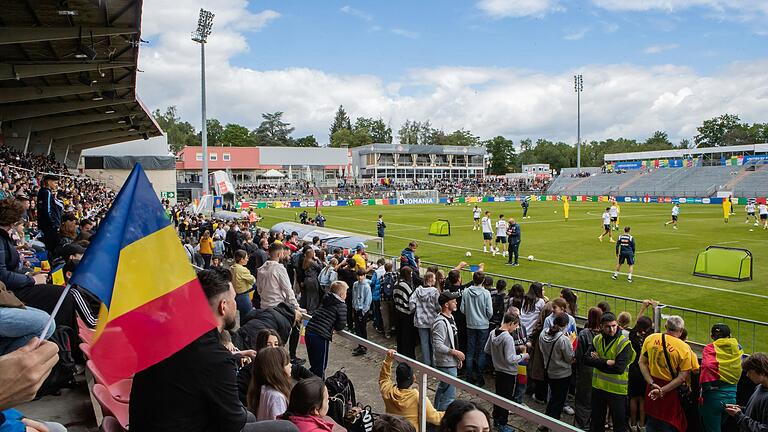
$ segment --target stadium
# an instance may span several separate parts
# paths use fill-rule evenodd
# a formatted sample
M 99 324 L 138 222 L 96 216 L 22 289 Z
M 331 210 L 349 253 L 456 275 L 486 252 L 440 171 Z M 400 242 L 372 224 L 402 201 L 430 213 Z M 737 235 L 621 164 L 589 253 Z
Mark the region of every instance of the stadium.
M 372 74 L 337 82 L 329 73 L 305 95 L 300 88 L 319 75 L 297 66 L 287 92 L 275 71 L 256 71 L 244 56 L 221 60 L 222 53 L 244 44 L 272 20 L 320 17 L 329 10 L 255 11 L 247 1 L 239 12 L 226 2 L 181 4 L 175 9 L 135 0 L 37 2 L 12 0 L 0 10 L 0 366 L 0 431 L 502 431 L 750 431 L 768 428 L 765 394 L 768 384 L 768 123 L 746 123 L 730 113 L 709 119 L 715 109 L 699 110 L 684 91 L 663 93 L 646 109 L 672 117 L 670 105 L 706 116 L 680 125 L 659 115 L 648 124 L 632 123 L 617 112 L 584 123 L 597 132 L 582 136 L 581 115 L 605 115 L 591 100 L 582 108 L 583 79 L 579 67 L 566 97 L 575 100 L 576 136 L 529 114 L 509 118 L 488 108 L 513 95 L 537 94 L 536 110 L 561 113 L 560 88 L 535 79 L 518 89 L 499 68 L 441 67 L 437 79 L 421 68 L 402 82 L 389 82 L 382 94 L 353 87 L 384 79 Z M 337 14 L 369 24 L 368 35 L 386 33 L 375 15 L 343 4 Z M 478 1 L 487 20 L 529 20 L 537 14 L 492 14 Z M 722 104 L 751 118 L 753 106 L 735 97 Z M 177 18 L 194 16 L 192 38 L 175 30 Z M 280 91 L 272 97 L 247 82 L 256 76 Z M 416 42 L 423 35 L 397 26 L 388 33 Z M 666 65 L 660 81 L 677 82 L 683 72 Z M 594 91 L 608 104 L 604 91 L 618 82 L 605 77 Z M 503 95 L 481 100 L 499 80 Z M 424 97 L 434 78 L 441 90 Z M 436 120 L 410 121 L 414 112 Z M 327 91 L 322 104 L 308 95 Z M 653 55 L 674 48 L 646 47 Z M 354 122 L 345 105 L 362 113 Z M 461 87 L 450 102 L 439 98 Z M 626 98 L 641 104 L 638 90 Z

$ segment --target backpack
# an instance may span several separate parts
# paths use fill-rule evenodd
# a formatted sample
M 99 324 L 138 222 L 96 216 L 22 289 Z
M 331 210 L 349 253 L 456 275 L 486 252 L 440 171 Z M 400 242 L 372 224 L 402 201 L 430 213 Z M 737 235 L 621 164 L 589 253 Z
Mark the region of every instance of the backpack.
M 334 419 L 337 424 L 344 424 L 346 414 L 356 403 L 356 399 L 354 387 L 351 381 L 342 368 L 332 375 L 325 379 L 325 384 L 329 394 L 329 409 L 327 415 Z
M 383 274 L 380 285 L 381 289 L 381 299 L 386 300 L 393 300 L 393 291 L 396 284 L 396 275 L 393 271 Z
M 43 383 L 36 395 L 35 400 L 47 395 L 60 395 L 61 388 L 73 388 L 76 383 L 75 378 L 76 370 L 76 366 L 72 351 L 73 344 L 78 340 L 73 329 L 67 326 L 58 325 L 49 340 L 57 344 L 59 351 L 59 359 L 52 369 L 50 374 Z
M 326 287 L 330 286 L 331 282 L 331 276 L 333 269 L 332 267 L 328 266 L 321 271 L 319 277 L 319 283 L 322 287 Z

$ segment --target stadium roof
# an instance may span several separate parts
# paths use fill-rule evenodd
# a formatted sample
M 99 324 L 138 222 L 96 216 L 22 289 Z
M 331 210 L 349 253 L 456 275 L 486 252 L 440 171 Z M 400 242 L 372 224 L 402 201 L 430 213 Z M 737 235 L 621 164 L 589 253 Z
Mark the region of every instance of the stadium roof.
M 754 144 L 750 145 L 728 146 L 665 150 L 608 154 L 603 155 L 606 162 L 636 160 L 657 159 L 682 158 L 686 156 L 691 156 L 730 153 L 734 153 L 738 154 L 743 153 L 764 153 L 768 152 L 768 144 Z
M 398 153 L 407 154 L 411 153 L 430 154 L 452 154 L 459 155 L 463 154 L 476 155 L 485 155 L 486 151 L 485 147 L 455 146 L 425 145 L 391 144 L 381 144 L 377 143 L 353 148 L 351 150 L 356 153 L 362 154 L 381 153 Z
M 136 94 L 137 62 L 139 52 L 142 0 L 61 0 L 55 1 L 3 0 L 0 16 L 0 121 L 3 127 L 44 138 L 55 151 L 71 147 L 72 152 L 100 146 L 162 135 L 161 129 Z

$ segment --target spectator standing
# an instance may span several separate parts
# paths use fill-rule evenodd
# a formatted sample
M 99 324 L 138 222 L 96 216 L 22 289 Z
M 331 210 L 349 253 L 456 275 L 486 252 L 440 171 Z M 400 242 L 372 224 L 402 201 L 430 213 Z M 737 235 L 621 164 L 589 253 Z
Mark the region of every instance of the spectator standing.
M 505 314 L 500 327 L 494 330 L 489 336 L 484 349 L 485 353 L 491 355 L 495 373 L 495 394 L 512 401 L 517 383 L 518 366 L 521 361 L 527 360 L 529 356 L 524 349 L 521 354 L 517 354 L 517 348 L 511 333 L 520 327 L 519 316 L 511 314 Z M 507 425 L 509 413 L 507 409 L 494 405 L 493 412 L 493 418 L 494 428 L 499 432 L 513 432 L 514 429 Z
M 199 242 L 199 252 L 203 258 L 205 263 L 205 269 L 209 268 L 211 264 L 211 259 L 213 255 L 213 241 L 210 236 L 210 232 L 207 230 L 205 230 L 202 235 Z
M 384 265 L 386 261 L 383 257 L 377 260 L 375 269 L 372 273 L 371 281 L 372 297 L 372 302 L 373 324 L 376 331 L 383 334 L 384 330 L 382 321 L 381 308 L 381 280 L 386 271 Z
M 545 413 L 552 418 L 559 419 L 564 408 L 572 374 L 572 369 L 571 365 L 574 354 L 571 341 L 565 332 L 568 325 L 568 314 L 560 314 L 555 316 L 551 326 L 543 331 L 539 338 L 539 346 L 544 364 L 544 371 L 549 391 L 549 399 Z M 540 431 L 546 429 L 539 426 Z
M 590 430 L 591 406 L 591 399 L 593 388 L 593 368 L 585 360 L 594 350 L 593 340 L 600 332 L 602 311 L 596 307 L 589 309 L 587 321 L 583 329 L 578 333 L 576 346 L 575 357 L 576 361 L 573 369 L 575 377 L 575 387 L 574 425 L 583 430 Z
M 385 233 L 386 225 L 383 219 L 383 215 L 379 214 L 378 216 L 377 225 L 377 236 L 383 238 L 384 238 Z
M 605 419 L 609 409 L 614 432 L 627 432 L 626 417 L 626 412 L 628 388 L 628 367 L 636 355 L 628 338 L 620 332 L 616 318 L 611 312 L 602 315 L 600 321 L 601 332 L 593 340 L 593 346 L 583 359 L 587 365 L 593 367 L 593 389 L 591 399 L 591 422 L 590 431 L 601 432 L 605 430 Z
M 742 357 L 744 353 L 736 339 L 732 337 L 730 328 L 724 324 L 715 324 L 711 330 L 712 343 L 708 344 L 703 350 L 699 383 L 701 387 L 702 402 L 699 408 L 703 427 L 705 432 L 721 432 L 728 416 L 724 406 L 736 404 L 737 385 L 742 373 Z
M 324 378 L 328 360 L 329 347 L 334 331 L 340 331 L 344 329 L 347 311 L 345 302 L 348 287 L 344 281 L 336 281 L 331 284 L 329 293 L 323 297 L 321 304 L 307 324 L 305 338 L 307 353 L 310 363 L 310 371 L 319 377 Z
M 248 253 L 240 249 L 235 252 L 234 257 L 235 262 L 231 267 L 233 285 L 236 293 L 236 298 L 237 308 L 242 318 L 253 308 L 250 296 L 254 286 L 256 279 L 245 266 L 248 261 Z
M 43 232 L 43 240 L 49 252 L 53 252 L 58 242 L 58 232 L 61 222 L 61 217 L 64 211 L 63 203 L 56 198 L 56 194 L 59 183 L 58 177 L 47 173 L 42 179 L 37 197 L 37 216 L 38 228 Z
M 488 337 L 490 319 L 493 312 L 490 292 L 482 286 L 486 276 L 483 271 L 478 271 L 473 274 L 473 285 L 463 291 L 461 309 L 466 316 L 467 328 L 467 379 L 469 383 L 484 386 L 484 379 L 483 374 L 486 362 L 483 350 L 484 344 Z
M 432 365 L 431 357 L 432 351 L 431 335 L 433 323 L 441 309 L 438 303 L 438 298 L 439 294 L 437 290 L 434 286 L 435 280 L 435 273 L 427 272 L 424 277 L 424 281 L 425 285 L 417 288 L 410 297 L 409 304 L 410 311 L 414 312 L 414 326 L 418 332 L 421 346 L 422 358 L 423 363 L 430 366 Z
M 370 283 L 366 277 L 366 271 L 363 269 L 357 269 L 357 280 L 353 287 L 353 297 L 352 304 L 355 317 L 355 332 L 357 336 L 367 340 L 367 319 L 371 304 L 371 288 Z M 364 345 L 360 345 L 353 351 L 353 355 L 358 356 L 367 353 L 367 349 Z
M 283 245 L 273 244 L 269 248 L 269 259 L 257 271 L 256 283 L 259 296 L 261 300 L 261 308 L 271 308 L 282 302 L 285 302 L 297 308 L 299 308 L 286 268 L 280 262 L 284 249 Z
M 688 423 L 680 398 L 680 392 L 676 389 L 685 384 L 692 370 L 698 369 L 698 361 L 689 348 L 680 338 L 684 329 L 684 322 L 681 317 L 673 315 L 667 318 L 665 325 L 666 332 L 648 335 L 644 341 L 639 362 L 640 369 L 648 385 L 644 404 L 646 415 L 646 431 L 651 432 L 675 430 L 681 432 L 686 432 Z
M 400 270 L 398 283 L 394 286 L 393 293 L 395 316 L 395 322 L 397 334 L 397 351 L 401 354 L 413 359 L 415 359 L 416 332 L 413 322 L 413 314 L 410 309 L 409 304 L 410 298 L 413 292 L 413 280 L 412 276 L 413 270 L 410 266 L 403 266 Z
M 338 279 L 338 274 L 335 269 L 338 266 L 338 262 L 336 258 L 332 258 L 325 266 L 321 271 L 318 277 L 321 293 L 321 297 L 329 292 L 330 286 L 334 282 Z
M 435 368 L 455 378 L 465 359 L 465 354 L 458 349 L 457 326 L 452 314 L 457 310 L 458 293 L 443 291 L 438 298 L 438 303 L 441 308 L 441 312 L 436 318 L 432 326 L 433 363 Z M 455 387 L 447 383 L 439 382 L 435 394 L 435 407 L 442 411 L 455 400 Z
M 629 421 L 630 430 L 645 429 L 645 417 L 644 402 L 646 390 L 646 383 L 640 370 L 639 365 L 639 361 L 640 355 L 637 355 L 629 367 L 628 386 L 629 406 L 630 410 Z M 646 337 L 653 332 L 653 325 L 652 320 L 648 317 L 640 314 L 634 327 L 630 332 L 629 338 L 636 353 L 641 353 L 643 344 Z
M 300 283 L 302 300 L 307 311 L 311 314 L 319 307 L 321 294 L 319 276 L 322 269 L 322 265 L 316 258 L 316 250 L 310 249 L 304 253 L 299 273 L 302 277 Z
M 384 336 L 388 340 L 391 336 L 391 332 L 396 319 L 394 307 L 394 289 L 397 283 L 398 275 L 397 273 L 393 271 L 393 262 L 386 262 L 384 265 L 384 273 L 380 279 L 381 304 L 380 307 L 382 318 L 382 325 Z
M 533 282 L 530 286 L 528 291 L 523 299 L 521 310 L 521 323 L 526 329 L 529 335 L 532 334 L 536 323 L 543 308 L 546 302 L 543 291 L 543 285 L 539 282 Z
M 735 404 L 726 405 L 726 412 L 735 418 L 741 432 L 763 432 L 768 430 L 768 355 L 759 352 L 753 354 L 744 361 L 743 365 L 743 369 L 750 380 L 757 385 L 746 407 L 742 411 L 742 407 Z
M 417 271 L 418 265 L 416 261 L 416 257 L 415 252 L 418 247 L 418 243 L 415 241 L 411 241 L 408 246 L 401 252 L 401 265 L 406 266 L 410 266 L 413 271 Z

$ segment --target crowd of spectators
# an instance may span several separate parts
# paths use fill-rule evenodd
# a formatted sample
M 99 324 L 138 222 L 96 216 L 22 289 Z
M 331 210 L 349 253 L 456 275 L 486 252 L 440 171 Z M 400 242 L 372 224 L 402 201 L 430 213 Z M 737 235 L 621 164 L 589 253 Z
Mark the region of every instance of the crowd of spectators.
M 316 199 L 350 199 L 395 198 L 398 191 L 423 190 L 437 190 L 441 196 L 495 196 L 525 193 L 539 193 L 546 190 L 550 182 L 549 177 L 533 178 L 517 178 L 511 179 L 492 177 L 484 178 L 448 179 L 426 179 L 397 182 L 385 180 L 377 182 L 358 183 L 353 181 L 340 181 L 337 187 L 319 187 L 305 180 L 280 181 L 279 184 L 263 184 L 241 183 L 236 185 L 238 194 L 244 201 Z
M 328 387 L 324 385 L 334 333 L 345 330 L 365 339 L 378 332 L 387 344 L 394 335 L 396 344 L 381 364 L 379 387 L 386 411 L 374 424 L 373 431 L 419 431 L 421 409 L 412 368 L 405 362 L 397 363 L 392 381 L 395 352 L 483 388 L 492 375 L 496 394 L 515 402 L 541 404 L 550 418 L 572 413 L 577 428 L 602 432 L 608 424 L 614 431 L 721 430 L 732 426 L 748 432 L 768 429 L 768 357 L 760 352 L 742 361 L 743 351 L 725 323 L 711 328 L 712 343 L 705 347 L 700 360 L 687 343 L 685 322 L 678 316 L 667 316 L 663 328 L 654 328 L 655 301 L 646 300 L 634 319 L 628 311 L 612 311 L 608 302 L 587 306 L 585 327 L 577 329 L 580 302 L 569 288 L 549 293 L 540 282 L 526 287 L 488 276 L 481 267 L 469 274 L 463 261 L 448 271 L 433 265 L 422 269 L 416 241 L 409 242 L 396 263 L 368 255 L 364 243 L 349 251 L 327 246 L 320 238 L 302 242 L 296 233 L 268 232 L 257 229 L 251 220 L 227 221 L 189 213 L 182 207 L 163 202 L 192 264 L 199 266 L 198 278 L 218 325 L 170 357 L 134 375 L 130 399 L 131 431 L 324 431 L 341 430 L 344 419 L 328 414 Z M 0 426 L 16 422 L 31 431 L 64 430 L 62 425 L 28 420 L 10 408 L 33 397 L 58 360 L 56 343 L 38 341 L 51 311 L 65 288 L 35 265 L 35 259 L 47 258 L 49 266 L 63 265 L 66 282 L 99 226 L 115 194 L 93 181 L 68 174 L 64 168 L 46 157 L 24 155 L 2 148 L 0 214 L 0 396 Z M 510 431 L 508 410 L 497 406 L 491 412 L 458 397 L 455 386 L 441 382 L 426 408 L 426 421 L 442 431 L 489 430 Z M 74 286 L 54 320 L 57 326 L 77 328 L 76 317 L 95 328 L 98 300 Z M 304 326 L 309 365 L 296 355 L 305 312 L 313 316 Z M 507 186 L 484 182 L 459 185 L 462 192 Z M 364 344 L 347 353 L 350 357 L 368 354 Z M 452 187 L 441 182 L 413 186 Z M 359 394 L 362 403 L 379 395 Z M 81 365 L 83 353 L 73 353 Z

